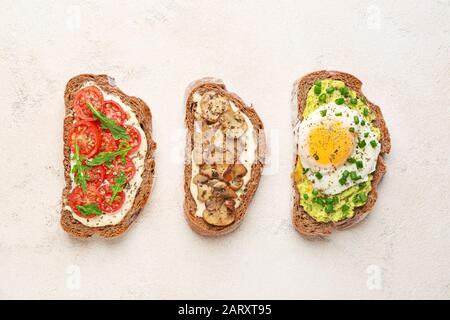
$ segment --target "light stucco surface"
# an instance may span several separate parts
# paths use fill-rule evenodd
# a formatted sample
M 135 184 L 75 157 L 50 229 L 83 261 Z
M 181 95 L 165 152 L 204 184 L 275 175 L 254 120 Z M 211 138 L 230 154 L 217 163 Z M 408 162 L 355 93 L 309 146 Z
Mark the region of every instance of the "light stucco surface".
M 0 298 L 191 298 L 195 299 L 228 298 L 450 298 L 450 106 L 450 2 L 445 0 L 423 1 L 234 1 L 2 1 L 0 5 L 0 170 L 2 181 L 0 185 Z M 351 72 L 364 82 L 363 90 L 367 97 L 381 106 L 392 137 L 392 152 L 387 158 L 388 172 L 379 188 L 379 199 L 371 215 L 353 230 L 336 233 L 326 241 L 306 241 L 290 224 L 292 148 L 290 96 L 293 80 L 309 72 L 324 68 Z M 99 239 L 82 241 L 70 238 L 59 226 L 60 196 L 63 187 L 62 146 L 63 94 L 66 81 L 79 73 L 108 73 L 125 92 L 142 98 L 151 106 L 154 117 L 154 137 L 158 144 L 156 182 L 151 200 L 135 224 L 124 237 L 110 241 Z M 183 217 L 183 165 L 177 160 L 183 147 L 183 91 L 192 80 L 204 76 L 218 76 L 246 101 L 254 104 L 267 129 L 271 151 L 270 162 L 247 216 L 241 227 L 231 235 L 217 239 L 202 238 L 191 231 Z

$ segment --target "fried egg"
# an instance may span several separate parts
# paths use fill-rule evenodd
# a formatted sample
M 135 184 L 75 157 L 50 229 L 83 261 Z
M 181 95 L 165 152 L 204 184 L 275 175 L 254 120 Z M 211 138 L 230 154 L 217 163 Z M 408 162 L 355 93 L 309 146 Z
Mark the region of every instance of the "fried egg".
M 377 160 L 381 147 L 376 133 L 371 130 L 371 126 L 361 113 L 344 105 L 338 105 L 334 103 L 323 104 L 297 125 L 298 153 L 307 179 L 311 181 L 315 189 L 327 195 L 334 195 L 342 192 L 354 185 L 367 181 L 369 174 L 375 171 Z

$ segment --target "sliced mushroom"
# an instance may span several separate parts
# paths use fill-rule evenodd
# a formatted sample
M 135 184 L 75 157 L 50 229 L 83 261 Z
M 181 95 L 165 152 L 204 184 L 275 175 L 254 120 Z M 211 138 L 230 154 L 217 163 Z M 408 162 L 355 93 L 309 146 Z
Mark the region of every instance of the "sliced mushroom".
M 239 190 L 243 185 L 243 179 L 241 178 L 236 178 L 229 182 L 229 184 L 230 188 L 235 191 Z
M 206 200 L 205 206 L 207 210 L 212 212 L 213 211 L 220 209 L 220 208 L 225 201 L 223 200 L 225 199 L 215 197 L 211 197 L 207 202 Z
M 235 214 L 234 210 L 230 210 L 224 203 L 219 209 L 210 211 L 208 210 L 204 210 L 203 215 L 204 220 L 209 224 L 216 226 L 225 226 L 229 225 L 234 222 L 235 218 Z
M 224 112 L 220 118 L 220 122 L 223 128 L 224 128 L 225 134 L 227 138 L 232 139 L 238 138 L 246 132 L 248 128 L 247 124 L 243 116 L 240 111 L 234 111 L 230 108 L 228 111 Z
M 247 173 L 248 171 L 246 167 L 242 164 L 240 163 L 236 163 L 228 168 L 228 170 L 224 173 L 223 178 L 224 176 L 224 181 L 229 182 L 235 180 L 236 178 L 240 178 L 244 177 Z
M 235 209 L 235 200 L 229 199 L 225 201 L 224 204 L 228 209 L 233 210 Z
M 206 202 L 209 198 L 210 199 L 213 193 L 213 189 L 207 184 L 198 184 L 197 187 L 197 199 L 202 202 Z
M 192 180 L 193 183 L 196 184 L 204 184 L 208 181 L 208 177 L 201 174 L 197 174 Z
M 212 179 L 219 179 L 219 180 L 223 179 L 223 177 L 224 173 L 228 171 L 229 167 L 229 165 L 221 164 L 213 164 L 211 165 L 205 164 L 200 167 L 200 173 Z
M 211 91 L 204 94 L 200 102 L 201 109 L 202 113 L 202 117 L 207 121 L 211 123 L 215 122 L 219 119 L 220 115 L 230 108 L 230 104 L 229 100 L 225 97 L 220 95 L 217 92 Z
M 224 182 L 220 181 L 220 182 L 213 185 L 213 196 L 218 197 L 226 200 L 227 199 L 236 199 L 237 195 L 235 191 Z

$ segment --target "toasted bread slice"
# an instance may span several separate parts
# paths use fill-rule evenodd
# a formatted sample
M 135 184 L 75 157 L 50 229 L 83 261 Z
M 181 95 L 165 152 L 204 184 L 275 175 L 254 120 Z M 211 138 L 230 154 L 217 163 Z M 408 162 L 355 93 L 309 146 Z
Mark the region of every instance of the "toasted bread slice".
M 375 126 L 381 130 L 381 150 L 377 160 L 376 171 L 372 173 L 373 177 L 372 184 L 372 189 L 369 193 L 367 203 L 363 206 L 355 208 L 355 213 L 353 217 L 335 223 L 329 222 L 326 223 L 318 222 L 305 212 L 300 202 L 300 197 L 294 179 L 293 182 L 293 190 L 294 194 L 293 201 L 292 221 L 297 231 L 307 237 L 317 237 L 330 235 L 334 229 L 340 230 L 349 228 L 356 224 L 365 218 L 373 207 L 377 199 L 377 186 L 387 170 L 384 159 L 384 155 L 390 152 L 391 146 L 390 135 L 379 106 L 378 106 L 366 99 L 369 109 L 376 114 Z M 358 97 L 364 97 L 361 90 L 362 82 L 354 76 L 350 74 L 336 71 L 329 71 L 323 70 L 308 74 L 295 82 L 293 90 L 292 101 L 296 106 L 298 119 L 302 120 L 302 115 L 305 108 L 308 92 L 316 80 L 330 79 L 343 81 L 348 87 L 356 92 Z M 297 156 L 294 162 L 297 163 Z
M 82 238 L 87 238 L 96 234 L 102 237 L 109 238 L 116 237 L 123 234 L 137 217 L 145 205 L 150 195 L 154 181 L 155 167 L 154 153 L 156 149 L 156 144 L 153 139 L 152 132 L 152 115 L 148 106 L 143 100 L 135 97 L 126 95 L 116 86 L 113 79 L 106 75 L 100 75 L 82 74 L 73 78 L 67 83 L 64 96 L 65 106 L 64 131 L 64 173 L 66 185 L 63 190 L 62 199 L 62 209 L 60 222 L 63 229 L 71 235 Z M 74 120 L 73 100 L 76 94 L 87 82 L 93 83 L 106 93 L 119 97 L 123 104 L 129 106 L 134 113 L 141 127 L 145 134 L 147 142 L 147 151 L 144 160 L 144 170 L 142 174 L 142 181 L 137 191 L 133 204 L 124 217 L 118 224 L 100 227 L 89 227 L 74 219 L 70 210 L 67 210 L 68 197 L 72 189 L 71 168 L 71 152 L 68 140 L 68 136 Z
M 237 228 L 243 220 L 252 199 L 258 187 L 260 180 L 264 164 L 265 148 L 265 140 L 263 124 L 252 106 L 248 106 L 235 94 L 228 91 L 221 80 L 213 78 L 203 78 L 192 83 L 187 87 L 185 98 L 185 124 L 187 128 L 187 134 L 185 154 L 184 186 L 185 194 L 184 211 L 186 219 L 193 230 L 204 236 L 218 236 L 228 234 Z M 196 215 L 197 209 L 197 204 L 191 192 L 191 186 L 193 167 L 192 157 L 194 142 L 194 132 L 195 112 L 196 102 L 193 101 L 193 95 L 197 92 L 203 93 L 210 92 L 215 92 L 227 98 L 250 120 L 253 127 L 255 139 L 257 141 L 255 161 L 251 164 L 250 178 L 245 186 L 245 191 L 241 196 L 241 201 L 235 210 L 235 217 L 233 222 L 229 225 L 223 226 L 212 225 L 206 222 L 203 217 Z

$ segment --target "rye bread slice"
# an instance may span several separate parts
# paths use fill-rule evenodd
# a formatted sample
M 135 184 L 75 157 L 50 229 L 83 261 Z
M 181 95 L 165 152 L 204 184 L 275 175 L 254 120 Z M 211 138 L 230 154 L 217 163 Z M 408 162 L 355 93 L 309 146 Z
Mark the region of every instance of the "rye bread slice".
M 115 84 L 114 79 L 106 75 L 81 74 L 73 78 L 67 83 L 64 96 L 65 106 L 64 131 L 64 173 L 66 185 L 63 190 L 62 199 L 62 209 L 60 222 L 63 229 L 71 235 L 81 238 L 88 238 L 96 234 L 105 238 L 112 238 L 123 234 L 137 217 L 145 205 L 152 190 L 154 180 L 155 166 L 154 153 L 156 149 L 156 144 L 153 139 L 152 134 L 152 115 L 149 108 L 145 102 L 137 97 L 129 96 L 122 92 Z M 120 223 L 116 225 L 100 227 L 88 227 L 74 219 L 70 211 L 65 209 L 70 192 L 72 188 L 71 174 L 71 153 L 68 141 L 68 135 L 74 120 L 74 112 L 72 108 L 72 103 L 76 94 L 87 81 L 93 82 L 105 92 L 118 96 L 124 104 L 128 105 L 136 115 L 141 127 L 145 133 L 147 141 L 147 153 L 144 162 L 144 171 L 142 175 L 142 182 L 137 192 L 135 199 L 131 208 Z
M 200 235 L 213 237 L 227 234 L 235 230 L 241 223 L 247 211 L 249 205 L 258 187 L 264 165 L 265 150 L 266 146 L 265 142 L 264 127 L 262 122 L 252 106 L 247 106 L 240 97 L 234 93 L 228 92 L 225 85 L 221 80 L 214 78 L 204 78 L 193 82 L 187 88 L 185 96 L 185 123 L 187 130 L 185 154 L 184 185 L 185 194 L 184 209 L 185 216 L 191 228 Z M 257 138 L 257 154 L 255 162 L 252 166 L 251 177 L 247 185 L 247 190 L 242 197 L 241 205 L 236 209 L 236 217 L 233 223 L 227 226 L 223 227 L 214 226 L 209 224 L 201 217 L 195 215 L 197 207 L 196 203 L 191 193 L 190 188 L 192 176 L 192 163 L 191 158 L 193 147 L 194 119 L 194 113 L 195 103 L 192 98 L 194 91 L 204 92 L 211 91 L 219 92 L 222 95 L 227 97 L 235 104 L 237 108 L 249 118 L 253 125 Z
M 353 226 L 365 218 L 373 207 L 377 199 L 377 187 L 386 171 L 386 167 L 384 159 L 384 155 L 390 152 L 391 146 L 390 135 L 381 111 L 379 107 L 366 98 L 368 107 L 376 116 L 375 126 L 379 128 L 381 132 L 381 150 L 377 162 L 376 170 L 373 174 L 372 189 L 369 194 L 367 203 L 361 207 L 355 208 L 355 213 L 353 217 L 336 223 L 329 222 L 329 223 L 318 222 L 305 212 L 300 203 L 300 196 L 296 187 L 295 181 L 293 179 L 293 191 L 294 189 L 292 220 L 295 227 L 298 232 L 307 237 L 317 237 L 330 235 L 334 229 L 342 230 Z M 302 120 L 302 115 L 305 107 L 308 92 L 316 80 L 330 79 L 343 81 L 347 86 L 356 92 L 358 97 L 365 97 L 361 90 L 362 82 L 354 76 L 343 72 L 321 70 L 306 75 L 294 83 L 293 94 L 293 102 L 296 103 L 297 111 L 297 119 Z M 297 155 L 294 162 L 297 163 Z

